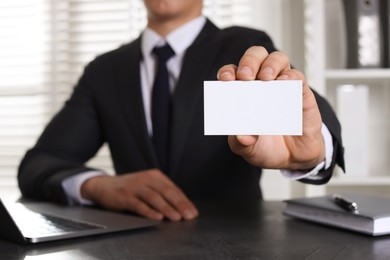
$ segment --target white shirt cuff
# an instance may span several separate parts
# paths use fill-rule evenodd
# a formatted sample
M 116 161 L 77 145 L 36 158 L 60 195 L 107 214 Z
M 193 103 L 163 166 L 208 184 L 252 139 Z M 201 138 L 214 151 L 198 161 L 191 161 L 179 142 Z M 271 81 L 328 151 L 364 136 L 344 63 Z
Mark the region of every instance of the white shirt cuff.
M 281 170 L 282 175 L 292 180 L 308 179 L 313 180 L 321 180 L 323 177 L 318 174 L 320 170 L 325 169 L 325 170 L 329 168 L 332 162 L 333 150 L 334 149 L 333 144 L 333 140 L 329 130 L 323 122 L 322 124 L 321 132 L 322 134 L 324 139 L 325 149 L 325 160 L 318 164 L 318 165 L 308 172 L 303 171 L 299 171 Z
M 61 184 L 63 188 L 68 199 L 68 203 L 71 205 L 79 204 L 80 205 L 93 205 L 94 203 L 93 201 L 87 200 L 83 198 L 82 197 L 80 192 L 82 184 L 89 179 L 93 177 L 105 175 L 108 175 L 104 173 L 99 171 L 89 171 L 87 172 L 81 173 L 77 175 L 66 178 Z

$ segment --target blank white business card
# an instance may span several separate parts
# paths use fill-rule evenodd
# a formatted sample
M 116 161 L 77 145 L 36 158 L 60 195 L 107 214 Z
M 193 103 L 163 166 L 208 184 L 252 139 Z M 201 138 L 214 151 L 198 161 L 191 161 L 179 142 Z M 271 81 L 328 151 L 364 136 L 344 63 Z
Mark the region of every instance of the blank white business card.
M 204 135 L 302 135 L 302 81 L 298 80 L 276 80 L 272 81 L 204 81 Z

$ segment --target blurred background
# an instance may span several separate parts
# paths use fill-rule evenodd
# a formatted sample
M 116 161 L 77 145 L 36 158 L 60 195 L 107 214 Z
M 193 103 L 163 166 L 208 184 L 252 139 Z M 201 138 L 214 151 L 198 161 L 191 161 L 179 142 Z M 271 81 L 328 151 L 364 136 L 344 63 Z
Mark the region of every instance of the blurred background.
M 6 194 L 18 194 L 16 179 L 17 167 L 26 150 L 33 145 L 47 122 L 62 106 L 72 90 L 85 65 L 97 55 L 115 48 L 136 38 L 147 24 L 142 0 L 0 0 L 0 196 Z M 389 163 L 389 124 L 390 72 L 389 68 L 354 69 L 346 68 L 346 33 L 343 20 L 344 12 L 341 0 L 204 0 L 204 14 L 221 27 L 240 25 L 265 30 L 272 38 L 277 48 L 287 53 L 295 67 L 305 72 L 310 84 L 319 92 L 328 97 L 335 109 L 337 109 L 337 86 L 348 84 L 363 84 L 368 86 L 370 103 L 366 125 L 367 132 L 375 132 L 375 137 L 367 137 L 367 152 L 370 156 L 367 162 L 367 171 L 356 180 L 337 173 L 338 177 L 327 186 L 316 187 L 304 185 L 284 179 L 277 171 L 266 171 L 261 183 L 265 199 L 284 199 L 302 195 L 309 196 L 337 191 L 339 189 L 366 189 L 371 192 L 387 193 L 387 188 L 390 184 Z M 107 148 L 103 147 L 96 157 L 89 164 L 113 173 Z

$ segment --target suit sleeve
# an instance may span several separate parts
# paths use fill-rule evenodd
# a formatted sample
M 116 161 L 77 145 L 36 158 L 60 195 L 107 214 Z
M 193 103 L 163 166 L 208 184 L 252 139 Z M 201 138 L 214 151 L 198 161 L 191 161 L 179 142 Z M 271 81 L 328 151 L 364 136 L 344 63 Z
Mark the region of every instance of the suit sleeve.
M 329 168 L 325 170 L 321 170 L 318 174 L 323 177 L 321 180 L 315 180 L 305 179 L 299 180 L 304 183 L 315 184 L 323 184 L 328 182 L 332 176 L 332 174 L 337 164 L 345 172 L 344 155 L 344 149 L 342 144 L 341 131 L 341 127 L 336 115 L 328 102 L 321 96 L 313 90 L 317 103 L 319 107 L 323 122 L 327 127 L 332 136 L 333 142 L 333 151 L 332 162 Z
M 60 111 L 48 124 L 34 147 L 27 152 L 19 167 L 18 176 L 18 183 L 23 196 L 36 199 L 53 201 L 62 203 L 66 203 L 67 199 L 61 185 L 62 181 L 66 178 L 82 172 L 88 171 L 93 169 L 83 166 L 85 162 L 94 156 L 104 141 L 99 125 L 98 116 L 94 106 L 93 96 L 90 86 L 92 84 L 89 79 L 93 73 L 93 67 L 89 65 L 80 79 L 74 90 L 73 94 Z
M 317 102 L 322 118 L 323 123 L 326 125 L 332 136 L 334 149 L 333 151 L 332 162 L 329 168 L 325 170 L 320 171 L 318 174 L 324 178 L 320 180 L 301 179 L 300 181 L 304 183 L 315 184 L 323 184 L 329 181 L 336 166 L 339 165 L 342 170 L 345 171 L 344 158 L 344 151 L 342 143 L 341 132 L 341 127 L 336 115 L 327 100 L 312 89 L 314 93 Z M 256 44 L 256 41 L 250 45 L 260 45 L 266 48 L 268 51 L 270 53 L 276 50 L 272 41 L 268 35 L 263 32 L 259 32 L 261 33 L 257 33 L 257 42 L 262 44 Z M 248 29 L 245 31 L 248 32 Z

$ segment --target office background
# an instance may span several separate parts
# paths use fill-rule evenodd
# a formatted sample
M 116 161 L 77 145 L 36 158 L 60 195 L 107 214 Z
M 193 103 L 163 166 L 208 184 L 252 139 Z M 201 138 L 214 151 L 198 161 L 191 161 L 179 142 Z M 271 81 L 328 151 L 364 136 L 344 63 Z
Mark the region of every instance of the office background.
M 16 171 L 18 163 L 28 147 L 32 146 L 46 123 L 63 104 L 86 63 L 98 54 L 114 48 L 137 37 L 145 24 L 145 12 L 141 0 L 1 0 L 0 5 L 0 195 L 16 193 Z M 335 107 L 337 88 L 340 84 L 364 84 L 370 86 L 370 104 L 377 104 L 370 108 L 370 115 L 374 114 L 369 130 L 375 130 L 375 138 L 371 140 L 369 174 L 375 176 L 360 176 L 358 180 L 344 177 L 336 178 L 330 185 L 318 187 L 305 186 L 285 179 L 276 171 L 266 171 L 261 183 L 265 199 L 284 199 L 297 196 L 322 194 L 340 189 L 366 189 L 371 192 L 386 193 L 390 182 L 390 175 L 386 171 L 389 167 L 389 123 L 390 73 L 390 69 L 376 69 L 355 71 L 343 69 L 345 33 L 342 29 L 342 11 L 341 0 L 205 0 L 204 14 L 221 27 L 232 25 L 242 25 L 262 29 L 269 33 L 280 50 L 288 53 L 294 66 L 306 72 L 310 84 L 321 93 L 328 96 Z M 90 163 L 112 173 L 108 150 L 105 146 Z

